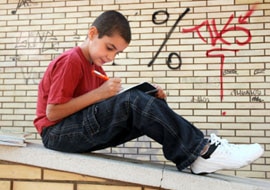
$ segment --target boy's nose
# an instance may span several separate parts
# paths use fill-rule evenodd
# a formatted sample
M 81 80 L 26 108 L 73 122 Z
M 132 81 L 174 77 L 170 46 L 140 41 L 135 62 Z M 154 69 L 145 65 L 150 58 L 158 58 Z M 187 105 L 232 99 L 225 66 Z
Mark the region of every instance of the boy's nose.
M 111 54 L 110 52 L 107 56 L 108 61 L 109 59 L 109 62 L 114 60 L 114 59 L 116 55 L 113 51 Z

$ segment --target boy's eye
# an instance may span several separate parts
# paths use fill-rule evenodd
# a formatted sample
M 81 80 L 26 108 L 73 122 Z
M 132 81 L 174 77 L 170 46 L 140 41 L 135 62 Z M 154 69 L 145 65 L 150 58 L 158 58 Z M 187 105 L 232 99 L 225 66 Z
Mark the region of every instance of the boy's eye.
M 107 46 L 107 50 L 111 51 L 114 50 L 113 47 L 111 47 Z

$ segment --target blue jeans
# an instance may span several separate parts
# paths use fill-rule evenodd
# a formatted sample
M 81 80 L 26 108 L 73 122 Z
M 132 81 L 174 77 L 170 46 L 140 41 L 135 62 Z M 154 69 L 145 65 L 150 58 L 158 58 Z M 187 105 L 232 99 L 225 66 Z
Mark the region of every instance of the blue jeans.
M 103 149 L 109 147 L 113 147 L 144 135 L 146 135 L 162 145 L 165 158 L 174 162 L 180 171 L 190 165 L 196 159 L 207 142 L 202 132 L 195 127 L 189 122 L 176 113 L 169 107 L 165 101 L 146 94 L 137 90 L 131 90 L 90 106 L 64 119 L 55 125 L 45 128 L 41 134 L 44 146 L 50 149 L 66 152 L 75 152 L 80 153 Z

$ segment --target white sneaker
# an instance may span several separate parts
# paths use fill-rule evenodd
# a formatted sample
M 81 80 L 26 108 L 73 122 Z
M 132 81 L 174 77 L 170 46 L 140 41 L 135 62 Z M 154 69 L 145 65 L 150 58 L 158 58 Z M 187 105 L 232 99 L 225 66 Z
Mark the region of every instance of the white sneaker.
M 234 169 L 238 169 L 247 165 L 251 163 L 260 157 L 264 152 L 263 148 L 259 144 L 241 145 L 229 144 L 227 140 L 223 140 L 218 137 L 214 134 L 211 134 L 209 141 L 210 145 L 208 151 L 203 155 L 197 158 L 194 163 L 190 165 L 192 173 L 199 174 L 211 173 L 219 170 Z

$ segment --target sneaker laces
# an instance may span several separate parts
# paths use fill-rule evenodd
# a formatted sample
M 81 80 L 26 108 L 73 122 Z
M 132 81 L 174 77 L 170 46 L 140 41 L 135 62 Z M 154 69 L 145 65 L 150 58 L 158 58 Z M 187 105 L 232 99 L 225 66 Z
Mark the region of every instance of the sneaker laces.
M 234 144 L 230 144 L 226 139 L 222 139 L 214 134 L 210 134 L 210 138 L 209 140 L 210 146 L 212 145 L 217 147 L 218 146 L 222 146 L 222 151 L 223 149 L 224 153 L 229 154 L 234 150 L 238 149 L 240 147 Z
M 214 146 L 223 145 L 228 146 L 229 144 L 227 140 L 226 139 L 222 139 L 214 134 L 210 134 L 210 138 L 209 141 L 210 145 L 216 145 Z
M 215 152 L 218 147 L 220 147 L 219 150 L 219 154 L 228 155 L 232 154 L 233 152 L 238 151 L 239 147 L 239 146 L 234 144 L 230 144 L 226 139 L 222 139 L 214 134 L 210 134 L 209 143 L 209 147 L 207 151 L 207 152 L 200 156 L 203 157 L 205 159 L 206 159 L 210 158 L 213 152 Z

